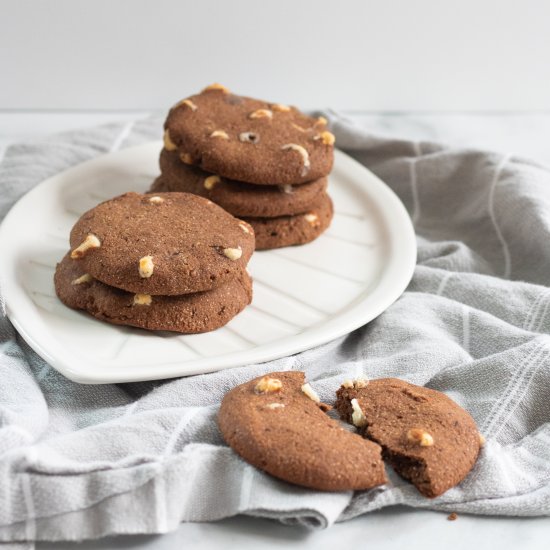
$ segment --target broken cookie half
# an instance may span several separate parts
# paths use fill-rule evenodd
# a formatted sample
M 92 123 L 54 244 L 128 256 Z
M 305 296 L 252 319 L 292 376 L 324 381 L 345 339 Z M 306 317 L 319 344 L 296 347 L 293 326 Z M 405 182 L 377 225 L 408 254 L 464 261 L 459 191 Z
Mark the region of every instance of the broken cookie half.
M 291 483 L 318 490 L 340 491 L 368 489 L 387 482 L 379 445 L 348 431 L 324 412 L 331 407 L 321 402 L 311 385 L 305 383 L 304 372 L 275 372 L 240 385 L 228 392 L 223 399 L 218 417 L 219 426 L 224 439 L 244 460 L 274 476 Z
M 443 393 L 408 383 L 398 379 L 388 378 L 357 384 L 345 381 L 338 391 L 335 407 L 342 419 L 356 426 L 364 437 L 380 445 L 383 449 L 382 456 L 404 478 L 412 482 L 423 495 L 432 498 L 440 495 L 463 480 L 476 462 L 483 441 L 471 416 Z

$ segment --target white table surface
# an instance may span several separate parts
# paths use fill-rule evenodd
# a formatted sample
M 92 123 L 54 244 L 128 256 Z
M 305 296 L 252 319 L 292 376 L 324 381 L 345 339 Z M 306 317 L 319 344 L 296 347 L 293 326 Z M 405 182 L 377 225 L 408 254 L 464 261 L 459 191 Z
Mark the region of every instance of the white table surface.
M 323 531 L 310 532 L 301 528 L 284 526 L 276 522 L 243 517 L 233 518 L 214 523 L 182 524 L 177 531 L 161 536 L 124 536 L 84 542 L 78 545 L 71 543 L 38 543 L 37 550 L 67 550 L 77 547 L 82 550 L 106 550 L 128 548 L 144 550 L 174 550 L 182 548 L 199 548 L 207 550 L 223 547 L 239 547 L 243 550 L 293 548 L 322 550 L 346 547 L 370 547 L 382 550 L 401 549 L 405 547 L 409 550 L 428 550 L 443 548 L 450 550 L 478 548 L 507 550 L 548 548 L 550 537 L 550 518 L 503 518 L 460 515 L 456 521 L 447 521 L 448 514 L 395 507 L 366 515 Z M 357 122 L 374 133 L 420 140 L 443 141 L 456 146 L 492 149 L 529 157 L 550 166 L 550 112 L 530 114 L 384 114 L 354 113 Z M 129 120 L 148 115 L 144 112 L 0 112 L 0 159 L 10 143 L 23 141 L 56 132 L 95 125 L 118 120 Z

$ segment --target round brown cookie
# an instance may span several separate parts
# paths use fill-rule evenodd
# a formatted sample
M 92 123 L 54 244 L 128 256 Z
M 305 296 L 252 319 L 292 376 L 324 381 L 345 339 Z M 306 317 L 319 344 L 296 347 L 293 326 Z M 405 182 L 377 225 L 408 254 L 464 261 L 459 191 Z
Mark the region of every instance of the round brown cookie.
M 73 258 L 82 264 L 82 269 L 102 282 L 130 292 L 157 295 L 176 295 L 209 290 L 227 282 L 245 267 L 254 249 L 254 233 L 249 225 L 235 218 L 210 201 L 189 193 L 172 193 L 148 194 L 128 193 L 100 204 L 83 215 L 73 227 L 70 237 Z
M 323 193 L 305 213 L 292 216 L 283 216 L 275 218 L 242 218 L 254 228 L 256 242 L 256 250 L 263 250 L 303 244 L 313 241 L 323 233 L 330 225 L 333 215 L 333 204 L 328 194 Z
M 235 387 L 224 396 L 218 416 L 218 424 L 225 440 L 244 460 L 276 477 L 295 484 L 319 490 L 340 491 L 367 489 L 387 482 L 380 447 L 346 430 L 322 411 L 331 408 L 321 403 L 309 384 L 304 385 L 305 377 L 303 372 L 276 372 Z
M 81 265 L 70 258 L 68 253 L 57 266 L 55 274 L 55 289 L 60 300 L 69 307 L 86 311 L 94 317 L 113 324 L 133 326 L 151 330 L 160 330 L 187 333 L 199 333 L 214 330 L 226 324 L 252 301 L 252 282 L 244 269 L 240 270 L 233 279 L 210 291 L 178 296 L 153 296 L 145 294 L 133 294 L 104 284 L 93 278 L 81 269 Z
M 208 87 L 201 93 L 181 101 L 170 110 L 166 121 L 164 138 L 166 149 L 177 150 L 185 163 L 197 165 L 209 172 L 229 178 L 254 184 L 272 185 L 274 181 L 280 184 L 299 184 L 326 176 L 332 168 L 333 160 L 334 136 L 326 130 L 326 121 L 323 117 L 316 119 L 305 115 L 295 108 L 231 94 L 225 87 Z
M 383 456 L 401 476 L 412 482 L 423 495 L 432 498 L 440 495 L 463 480 L 473 466 L 478 456 L 482 441 L 474 421 L 469 414 L 443 393 L 408 383 L 398 379 L 388 378 L 369 381 L 346 381 L 337 392 L 336 408 L 342 418 L 358 427 L 364 436 L 383 446 Z
M 211 200 L 233 215 L 240 217 L 275 217 L 306 212 L 309 206 L 327 188 L 327 178 L 325 177 L 306 183 L 298 185 L 285 185 L 259 186 L 227 179 L 205 172 L 199 168 L 182 163 L 176 152 L 170 152 L 163 149 L 160 156 L 160 166 L 162 174 L 153 184 L 149 192 L 187 192 L 199 195 Z

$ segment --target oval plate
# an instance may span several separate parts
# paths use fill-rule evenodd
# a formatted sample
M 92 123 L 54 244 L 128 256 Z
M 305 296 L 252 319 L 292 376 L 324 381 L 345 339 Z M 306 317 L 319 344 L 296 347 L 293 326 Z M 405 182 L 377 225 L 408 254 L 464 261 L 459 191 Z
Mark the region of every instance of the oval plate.
M 144 192 L 157 174 L 160 143 L 154 142 L 99 157 L 74 167 L 39 184 L 13 207 L 0 228 L 0 247 L 3 256 L 0 266 L 0 284 L 5 297 L 8 316 L 29 345 L 53 367 L 72 380 L 82 383 L 112 383 L 158 379 L 210 372 L 231 367 L 267 361 L 299 352 L 337 338 L 367 323 L 388 308 L 402 293 L 411 279 L 416 261 L 416 246 L 414 230 L 406 210 L 398 198 L 382 181 L 360 164 L 340 151 L 335 151 L 335 164 L 330 179 L 329 191 L 336 207 L 332 225 L 319 239 L 307 245 L 255 253 L 248 268 L 254 280 L 253 303 L 226 326 L 213 332 L 196 335 L 155 332 L 106 324 L 64 306 L 55 296 L 53 278 L 55 266 L 69 248 L 68 238 L 71 227 L 82 213 L 102 201 L 131 190 Z

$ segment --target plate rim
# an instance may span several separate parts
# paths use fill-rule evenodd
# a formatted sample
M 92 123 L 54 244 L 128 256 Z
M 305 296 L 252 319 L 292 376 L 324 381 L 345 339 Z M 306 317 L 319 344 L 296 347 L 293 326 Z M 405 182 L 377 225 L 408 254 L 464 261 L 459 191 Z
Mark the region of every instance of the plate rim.
M 372 321 L 395 302 L 403 293 L 413 276 L 417 257 L 416 237 L 413 224 L 405 207 L 393 190 L 369 169 L 342 151 L 335 148 L 335 164 L 353 179 L 366 178 L 367 184 L 365 191 L 381 213 L 391 235 L 390 241 L 392 250 L 383 269 L 383 276 L 371 293 L 367 291 L 339 312 L 315 327 L 309 328 L 300 333 L 284 337 L 284 350 L 277 353 L 281 340 L 217 356 L 204 357 L 183 361 L 187 366 L 185 373 L 177 372 L 177 363 L 173 362 L 137 366 L 130 377 L 126 369 L 122 374 L 115 365 L 96 374 L 97 370 L 86 356 L 77 356 L 68 350 L 62 354 L 52 352 L 43 342 L 44 338 L 27 329 L 18 308 L 12 306 L 21 294 L 23 299 L 30 299 L 22 285 L 18 284 L 15 276 L 11 282 L 8 272 L 10 268 L 14 268 L 13 253 L 9 257 L 10 262 L 0 265 L 0 287 L 4 295 L 7 316 L 30 347 L 52 367 L 73 381 L 85 384 L 103 384 L 154 380 L 208 373 L 228 368 L 261 363 L 289 356 L 318 346 L 336 339 Z M 90 165 L 99 164 L 114 157 L 131 156 L 141 149 L 162 146 L 160 141 L 150 141 L 139 145 L 100 155 L 71 167 L 45 179 L 24 195 L 14 204 L 0 225 L 0 249 L 18 212 L 29 201 L 60 178 L 70 177 L 82 170 L 88 170 Z M 360 315 L 360 308 L 369 300 L 368 314 Z M 140 371 L 155 368 L 153 375 Z M 216 363 L 205 368 L 202 364 Z

